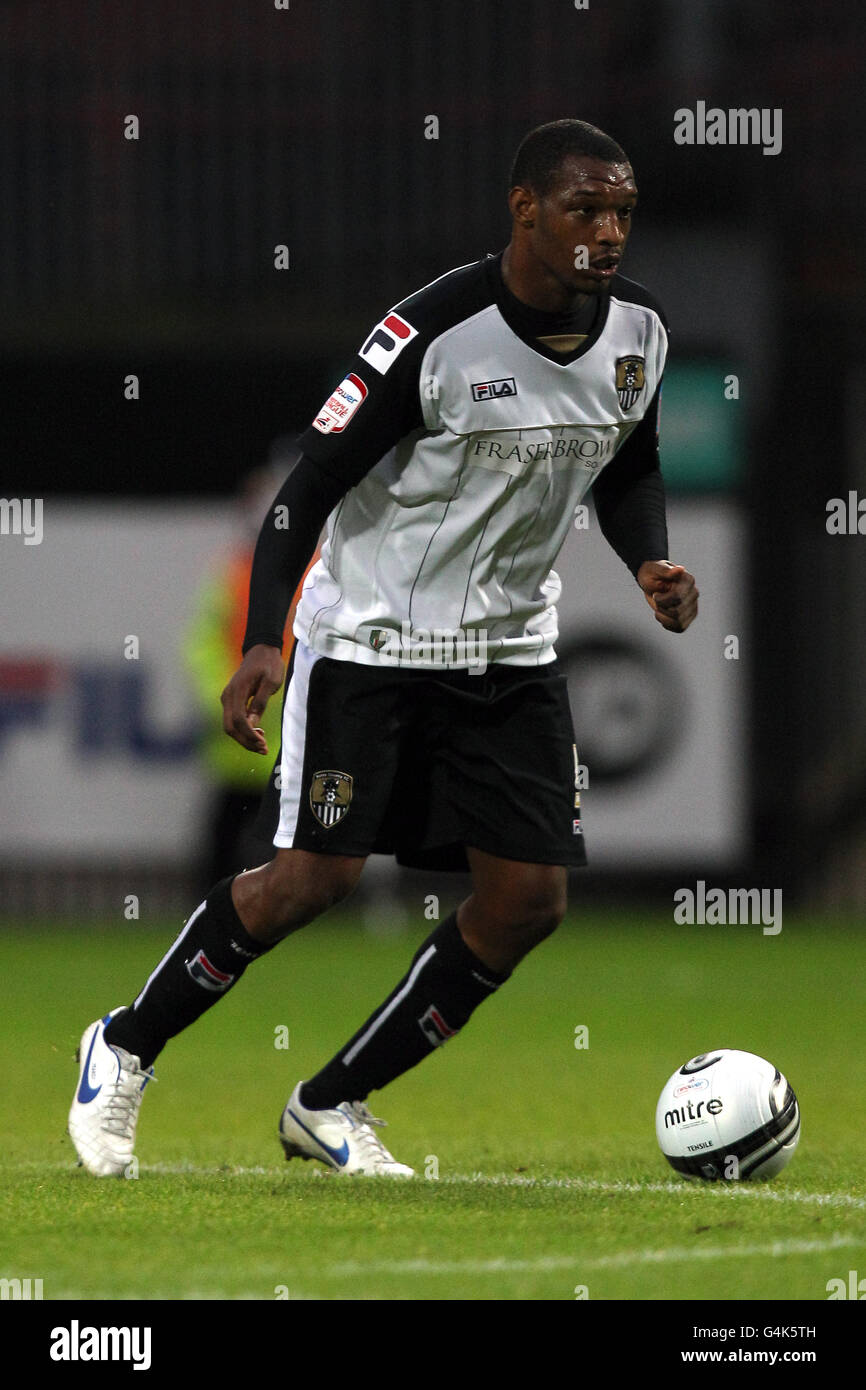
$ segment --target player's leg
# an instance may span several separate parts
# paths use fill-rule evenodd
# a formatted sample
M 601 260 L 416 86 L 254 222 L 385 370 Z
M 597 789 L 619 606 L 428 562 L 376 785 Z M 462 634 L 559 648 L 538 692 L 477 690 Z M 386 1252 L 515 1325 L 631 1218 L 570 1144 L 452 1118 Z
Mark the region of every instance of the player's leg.
M 105 1029 L 105 1042 L 138 1056 L 144 1069 L 150 1068 L 167 1041 L 187 1028 L 234 987 L 250 964 L 269 951 L 280 940 L 310 922 L 351 893 L 360 876 L 365 860 L 361 857 L 327 856 L 296 849 L 280 849 L 269 864 L 219 882 L 191 915 L 175 942 L 153 971 L 131 1007 L 113 1018 Z
M 82 1164 L 96 1176 L 121 1176 L 132 1158 L 138 1112 L 153 1062 L 168 1040 L 188 1027 L 231 990 L 249 965 L 273 947 L 282 937 L 298 929 L 346 896 L 355 886 L 365 861 L 360 857 L 332 857 L 283 848 L 269 865 L 218 883 L 189 918 L 182 932 L 151 974 L 132 1006 L 109 1013 L 86 1028 L 79 1049 L 80 1077 L 69 1115 L 69 1130 Z
M 293 648 L 284 701 L 279 774 L 266 795 L 275 821 L 270 827 L 277 854 L 268 864 L 218 881 L 188 919 L 182 932 L 152 973 L 130 1009 L 117 1014 L 106 1026 L 104 1042 L 138 1057 L 143 1068 L 149 1068 L 167 1040 L 184 1030 L 230 990 L 249 966 L 285 936 L 306 924 L 349 893 L 359 878 L 368 850 L 363 834 L 354 834 L 359 815 L 350 815 L 352 775 L 340 773 L 315 773 L 315 768 L 339 768 L 345 751 L 338 736 L 346 721 L 341 701 L 352 682 L 338 668 L 345 664 L 324 661 L 299 641 Z M 279 799 L 271 801 L 270 791 L 279 787 Z
M 509 973 L 527 953 L 554 931 L 564 917 L 567 905 L 567 870 L 563 866 L 528 864 L 501 858 L 470 847 L 467 851 L 473 877 L 473 894 L 458 908 L 457 919 L 461 936 L 468 947 L 492 970 Z
M 300 1098 L 308 1109 L 333 1106 L 338 1100 L 363 1098 L 407 1070 L 464 1026 L 476 1007 L 501 985 L 522 956 L 555 928 L 566 910 L 567 865 L 583 862 L 573 736 L 566 683 L 553 664 L 541 670 L 491 667 L 481 676 L 462 672 L 430 683 L 418 736 L 431 739 L 430 818 L 426 831 L 432 844 L 464 843 L 473 877 L 473 894 L 431 934 L 418 950 L 404 979 L 340 1052 L 302 1087 Z
M 563 867 L 520 863 L 471 849 L 467 850 L 473 875 L 473 894 L 421 944 L 402 980 L 338 1053 L 319 1073 L 301 1087 L 299 1098 L 307 1110 L 330 1109 L 347 1098 L 364 1100 L 372 1090 L 381 1089 L 454 1035 L 466 1024 L 476 1008 L 501 986 L 522 957 L 555 929 L 565 912 L 567 873 Z
M 279 821 L 274 838 L 278 853 L 269 864 L 218 883 L 189 918 L 182 933 L 148 979 L 131 1008 L 101 1018 L 86 1031 L 80 1050 L 82 1070 L 68 1125 L 82 1161 L 95 1173 L 122 1172 L 124 1152 L 131 1155 L 137 1112 L 152 1063 L 167 1040 L 188 1027 L 237 983 L 246 968 L 283 938 L 344 897 L 354 887 L 373 842 L 389 792 L 388 739 L 395 694 L 370 667 L 356 670 L 353 663 L 322 659 L 298 641 L 293 651 L 283 713 L 283 737 L 279 771 Z M 373 728 L 384 738 L 381 745 L 369 736 Z
M 424 695 L 423 717 L 414 742 L 426 740 L 431 752 L 430 815 L 424 832 L 430 845 L 460 843 L 486 847 L 467 850 L 473 877 L 473 894 L 423 941 L 403 979 L 331 1061 L 293 1094 L 281 1125 L 284 1138 L 298 1135 L 297 1125 L 316 1131 L 316 1116 L 333 1114 L 332 1107 L 384 1087 L 458 1032 L 484 1000 L 499 988 L 522 957 L 553 930 L 565 913 L 567 866 L 584 863 L 575 775 L 575 755 L 566 684 L 555 669 L 521 671 L 512 669 L 434 681 Z

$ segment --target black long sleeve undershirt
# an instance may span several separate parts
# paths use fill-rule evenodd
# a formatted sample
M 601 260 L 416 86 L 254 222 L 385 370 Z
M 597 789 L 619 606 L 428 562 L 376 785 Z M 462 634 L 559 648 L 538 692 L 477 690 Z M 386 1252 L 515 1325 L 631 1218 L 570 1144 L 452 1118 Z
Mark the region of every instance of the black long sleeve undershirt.
M 603 536 L 635 576 L 644 561 L 668 558 L 668 544 L 664 482 L 658 465 L 657 432 L 658 392 L 650 408 L 613 460 L 601 473 L 593 487 L 596 514 Z
M 601 475 L 593 490 L 599 524 L 605 538 L 635 577 L 644 561 L 668 558 L 668 547 L 664 483 L 658 467 L 640 474 L 616 476 L 615 463 Z
M 326 519 L 351 485 L 344 479 L 333 476 L 306 455 L 302 455 L 275 498 L 258 537 L 252 566 L 247 626 L 242 648 L 244 654 L 253 646 L 262 644 L 282 649 L 286 617 L 299 582 L 314 551 Z M 276 522 L 277 508 L 287 508 L 288 527 L 278 529 Z

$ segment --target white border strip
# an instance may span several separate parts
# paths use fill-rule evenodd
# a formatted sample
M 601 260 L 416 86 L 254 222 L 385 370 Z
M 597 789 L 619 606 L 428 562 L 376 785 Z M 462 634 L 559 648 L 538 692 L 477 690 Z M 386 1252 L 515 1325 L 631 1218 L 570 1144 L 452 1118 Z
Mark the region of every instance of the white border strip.
M 283 711 L 281 742 L 279 821 L 273 841 L 276 848 L 292 848 L 297 829 L 303 792 L 303 773 L 307 740 L 309 690 L 311 674 L 321 654 L 313 651 L 300 639 L 296 639 L 295 657 Z

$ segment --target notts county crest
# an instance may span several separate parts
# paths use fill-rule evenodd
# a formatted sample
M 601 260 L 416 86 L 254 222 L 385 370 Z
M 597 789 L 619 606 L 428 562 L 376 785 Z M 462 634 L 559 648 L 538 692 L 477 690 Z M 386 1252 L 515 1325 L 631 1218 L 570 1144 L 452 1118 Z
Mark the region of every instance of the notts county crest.
M 645 359 L 637 356 L 628 356 L 617 359 L 616 368 L 616 388 L 622 408 L 627 411 L 633 407 L 645 385 Z
M 331 828 L 340 822 L 348 812 L 352 798 L 353 778 L 349 775 L 339 771 L 326 770 L 314 774 L 310 790 L 310 805 L 314 815 L 324 828 Z

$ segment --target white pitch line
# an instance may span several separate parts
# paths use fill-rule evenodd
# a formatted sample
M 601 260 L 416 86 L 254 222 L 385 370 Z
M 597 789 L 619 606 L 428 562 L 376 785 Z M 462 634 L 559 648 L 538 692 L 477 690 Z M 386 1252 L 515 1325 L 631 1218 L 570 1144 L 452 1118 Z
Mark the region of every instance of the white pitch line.
M 576 1272 L 625 1267 L 632 1265 L 669 1263 L 696 1260 L 740 1259 L 746 1257 L 779 1257 L 797 1254 L 824 1253 L 846 1247 L 863 1245 L 864 1240 L 839 1234 L 823 1241 L 797 1240 L 771 1242 L 762 1245 L 671 1247 L 666 1249 L 625 1251 L 614 1255 L 588 1258 L 578 1255 L 516 1259 L 500 1258 L 488 1260 L 434 1261 L 424 1259 L 372 1262 L 347 1262 L 327 1267 L 319 1272 L 326 1277 L 352 1277 L 375 1274 L 394 1275 L 436 1275 L 524 1273 L 542 1273 L 570 1269 Z
M 440 1179 L 421 1180 L 439 1186 L 463 1185 L 523 1188 L 527 1190 L 559 1190 L 616 1195 L 660 1194 L 693 1200 L 698 1198 L 725 1201 L 745 1200 L 751 1198 L 766 1202 L 802 1204 L 865 1210 L 866 1197 L 847 1193 L 813 1193 L 795 1189 L 775 1188 L 766 1183 L 703 1183 L 687 1181 L 615 1181 L 577 1177 L 540 1177 L 507 1174 L 493 1175 L 476 1173 L 443 1175 Z M 141 1164 L 139 1173 L 172 1176 L 261 1177 L 274 1178 L 286 1173 L 286 1165 L 199 1165 L 184 1161 L 175 1163 Z M 0 1164 L 0 1171 L 45 1170 L 76 1172 L 76 1166 L 73 1162 L 44 1164 L 32 1160 L 17 1164 Z M 309 1173 L 328 1178 L 336 1176 L 322 1165 L 316 1165 Z
M 574 1177 L 550 1178 L 514 1175 L 491 1175 L 478 1172 L 471 1174 L 454 1174 L 428 1180 L 433 1184 L 445 1186 L 465 1185 L 521 1188 L 527 1190 L 559 1190 L 616 1195 L 662 1194 L 683 1197 L 711 1196 L 715 1200 L 735 1200 L 751 1198 L 778 1203 L 798 1203 L 866 1210 L 866 1198 L 844 1193 L 810 1193 L 799 1190 L 775 1189 L 764 1183 L 706 1183 L 666 1181 L 626 1182 Z M 275 1177 L 286 1171 L 284 1167 L 202 1166 L 181 1163 L 142 1165 L 141 1172 L 165 1175 L 261 1176 Z M 309 1170 L 312 1175 L 330 1178 L 336 1176 L 322 1165 Z
M 666 1181 L 628 1182 L 580 1178 L 540 1178 L 505 1175 L 498 1176 L 477 1173 L 469 1175 L 456 1174 L 439 1179 L 446 1184 L 459 1184 L 524 1187 L 531 1189 L 556 1189 L 613 1194 L 636 1195 L 651 1193 L 682 1196 L 700 1194 L 704 1196 L 712 1194 L 715 1199 L 732 1200 L 751 1197 L 769 1201 L 803 1203 L 866 1209 L 866 1198 L 844 1193 L 811 1193 L 795 1190 L 770 1188 L 766 1183 L 708 1183 Z

